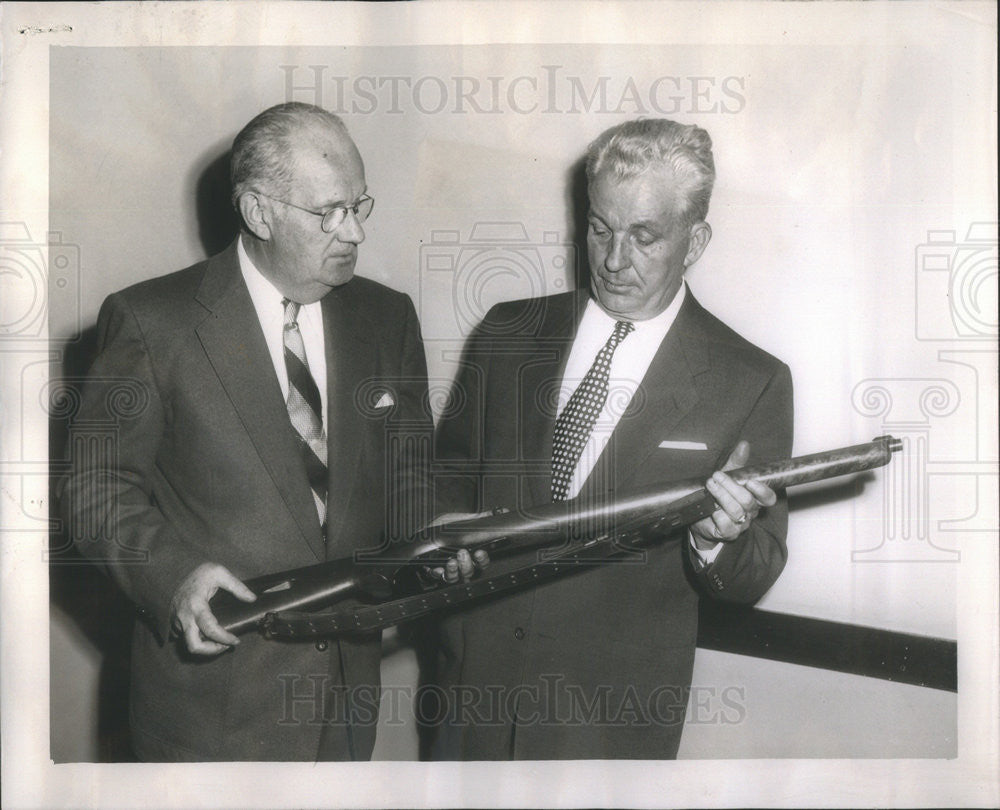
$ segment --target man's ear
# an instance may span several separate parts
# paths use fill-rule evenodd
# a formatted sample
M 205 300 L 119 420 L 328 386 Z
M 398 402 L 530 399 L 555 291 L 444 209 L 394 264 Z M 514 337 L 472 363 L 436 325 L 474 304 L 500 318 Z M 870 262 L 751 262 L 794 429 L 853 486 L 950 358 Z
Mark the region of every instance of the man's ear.
M 266 241 L 270 238 L 270 220 L 271 209 L 260 195 L 253 192 L 245 192 L 238 198 L 238 207 L 245 226 L 259 239 Z
M 708 223 L 703 221 L 698 221 L 691 226 L 689 237 L 689 247 L 684 262 L 685 268 L 689 267 L 698 261 L 711 239 L 712 235 L 712 230 Z

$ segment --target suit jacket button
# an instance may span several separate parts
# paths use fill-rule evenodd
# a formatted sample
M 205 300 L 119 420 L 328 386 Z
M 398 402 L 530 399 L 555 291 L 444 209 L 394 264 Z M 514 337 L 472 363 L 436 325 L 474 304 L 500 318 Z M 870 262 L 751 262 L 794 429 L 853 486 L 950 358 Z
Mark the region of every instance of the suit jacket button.
M 327 640 L 321 639 L 315 643 L 315 647 L 317 651 L 323 652 L 327 650 L 329 645 Z
M 525 632 L 523 628 L 517 627 L 514 631 L 514 636 L 517 640 L 521 640 L 525 637 Z

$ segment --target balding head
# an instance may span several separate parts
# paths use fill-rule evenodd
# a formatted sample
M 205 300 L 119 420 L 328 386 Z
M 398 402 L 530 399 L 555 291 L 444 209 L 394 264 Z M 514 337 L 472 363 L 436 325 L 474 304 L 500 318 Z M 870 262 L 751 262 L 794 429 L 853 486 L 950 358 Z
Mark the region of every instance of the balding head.
M 304 144 L 322 144 L 329 148 L 342 150 L 345 154 L 358 153 L 341 119 L 323 108 L 299 102 L 289 102 L 274 106 L 258 114 L 240 131 L 233 143 L 230 170 L 233 206 L 239 210 L 239 196 L 249 191 L 256 190 L 282 197 L 288 197 L 293 190 L 296 162 Z
M 320 299 L 333 288 L 348 282 L 353 276 L 358 250 L 365 237 L 362 223 L 371 210 L 362 158 L 340 118 L 320 108 L 300 103 L 289 103 L 270 108 L 253 119 L 235 138 L 232 159 L 233 198 L 242 221 L 241 241 L 251 261 L 283 296 L 304 305 Z

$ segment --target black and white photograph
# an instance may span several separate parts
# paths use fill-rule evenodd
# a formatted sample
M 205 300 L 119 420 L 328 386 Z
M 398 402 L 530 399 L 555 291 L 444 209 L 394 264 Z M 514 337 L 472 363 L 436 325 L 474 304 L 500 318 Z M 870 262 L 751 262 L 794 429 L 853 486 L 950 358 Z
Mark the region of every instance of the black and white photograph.
M 4 3 L 2 14 L 0 273 L 3 785 L 9 807 L 991 807 L 1000 802 L 998 427 L 996 4 L 975 2 L 615 2 L 472 2 Z

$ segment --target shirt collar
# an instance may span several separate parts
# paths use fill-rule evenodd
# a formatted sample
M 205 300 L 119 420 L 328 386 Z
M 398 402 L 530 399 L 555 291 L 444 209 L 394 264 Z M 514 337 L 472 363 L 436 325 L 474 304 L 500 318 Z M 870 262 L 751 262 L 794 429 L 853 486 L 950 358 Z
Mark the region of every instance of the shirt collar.
M 237 241 L 237 255 L 241 271 L 256 310 L 260 313 L 283 312 L 282 302 L 285 298 L 277 289 L 260 271 L 249 256 L 243 244 L 242 234 Z

